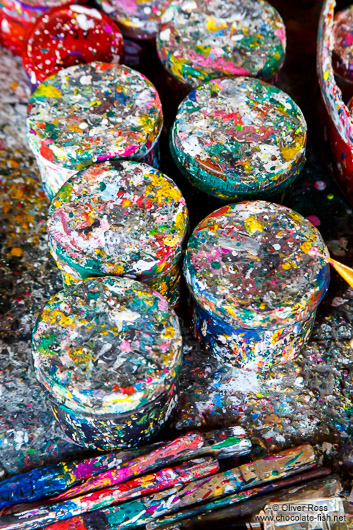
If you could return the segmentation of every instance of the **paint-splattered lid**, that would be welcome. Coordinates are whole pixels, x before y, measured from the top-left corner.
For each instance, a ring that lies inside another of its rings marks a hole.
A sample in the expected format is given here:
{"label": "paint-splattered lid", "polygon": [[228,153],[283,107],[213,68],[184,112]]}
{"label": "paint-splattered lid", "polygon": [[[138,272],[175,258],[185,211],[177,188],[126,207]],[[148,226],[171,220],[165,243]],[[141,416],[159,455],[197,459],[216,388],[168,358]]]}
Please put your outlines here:
{"label": "paint-splattered lid", "polygon": [[131,279],[106,277],[83,282],[59,292],[49,300],[37,322],[33,334],[33,353],[36,375],[39,381],[56,401],[67,406],[73,410],[95,414],[121,413],[133,410],[150,402],[169,389],[176,375],[181,359],[181,334],[177,317],[164,298],[146,286]]}
{"label": "paint-splattered lid", "polygon": [[286,44],[285,26],[278,12],[269,4],[262,0],[231,0],[226,2],[222,0],[178,0],[171,3],[162,16],[161,30],[157,39],[157,45],[159,56],[166,69],[180,81],[195,88],[204,82],[219,77],[239,75],[257,76],[264,79],[271,79],[283,64]]}
{"label": "paint-splattered lid", "polygon": [[60,71],[40,84],[33,94],[29,103],[27,123],[28,139],[32,151],[41,155],[47,160],[69,169],[80,170],[97,161],[113,158],[144,157],[152,148],[159,136],[163,122],[161,103],[156,89],[146,77],[128,67],[116,64],[95,62],[95,63],[75,65]]}
{"label": "paint-splattered lid", "polygon": [[102,9],[114,20],[119,24],[124,35],[137,39],[145,40],[154,39],[160,27],[160,19],[162,14],[169,5],[170,0],[129,0],[127,3],[126,0],[96,0]]}
{"label": "paint-splattered lid", "polygon": [[234,327],[256,328],[281,327],[308,317],[316,308],[327,290],[329,278],[329,266],[320,259],[309,257],[308,250],[313,247],[326,254],[327,249],[318,230],[308,221],[297,213],[283,206],[263,201],[249,201],[225,206],[206,217],[195,229],[189,241],[184,266],[185,275],[188,287],[198,303],[207,310],[221,317]]}
{"label": "paint-splattered lid", "polygon": [[149,165],[136,162],[113,160],[91,166],[68,180],[53,200],[49,212],[48,228],[50,245],[55,256],[75,269],[81,277],[109,274],[137,276],[152,278],[166,272],[180,260],[182,248],[182,243],[188,227],[188,214],[185,201],[180,191],[172,180]]}
{"label": "paint-splattered lid", "polygon": [[273,86],[257,79],[246,77],[213,80],[196,89],[181,104],[171,134],[171,147],[173,155],[178,163],[188,175],[192,183],[207,193],[225,199],[246,198],[257,194],[273,192],[301,169],[305,158],[306,134],[307,129],[304,117],[300,109],[288,94]]}
{"label": "paint-splattered lid", "polygon": [[122,35],[115,23],[106,15],[93,8],[74,4],[70,6],[59,7],[50,11],[38,20],[31,29],[28,35],[26,47],[23,57],[23,63],[33,85],[43,81],[60,70],[76,64],[93,62],[93,60],[105,62],[120,63],[122,58],[124,48]]}

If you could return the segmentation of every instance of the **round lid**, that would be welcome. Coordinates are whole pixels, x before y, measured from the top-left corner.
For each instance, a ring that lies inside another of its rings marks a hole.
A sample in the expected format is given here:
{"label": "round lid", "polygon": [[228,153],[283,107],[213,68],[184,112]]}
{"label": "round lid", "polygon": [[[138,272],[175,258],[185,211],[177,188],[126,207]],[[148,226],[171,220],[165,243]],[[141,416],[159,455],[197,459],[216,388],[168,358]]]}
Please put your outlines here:
{"label": "round lid", "polygon": [[193,296],[202,307],[221,318],[234,327],[254,328],[259,327],[267,328],[286,326],[309,316],[315,309],[327,290],[329,278],[329,266],[320,258],[313,258],[307,253],[312,247],[327,255],[327,249],[318,230],[302,216],[286,207],[263,201],[247,201],[241,203],[225,206],[206,217],[195,229],[189,241],[184,264],[187,284]]}
{"label": "round lid", "polygon": [[126,0],[97,0],[99,4],[106,13],[119,23],[124,34],[143,40],[154,38],[160,27],[160,19],[162,14],[169,5],[170,0],[129,0],[127,3]]}
{"label": "round lid", "polygon": [[230,0],[226,2],[222,0],[178,0],[171,3],[162,16],[160,33],[157,39],[157,47],[160,58],[166,69],[179,80],[191,86],[196,87],[206,81],[219,77],[239,75],[249,75],[269,79],[275,75],[284,61],[286,41],[284,24],[278,12],[269,4],[263,0]]}
{"label": "round lid", "polygon": [[353,6],[349,6],[348,8],[339,12],[335,15],[335,19],[333,27],[333,50],[332,52],[333,66],[336,72],[349,80],[353,80]]}
{"label": "round lid", "polygon": [[93,8],[86,7],[79,5],[73,5],[55,8],[39,19],[29,32],[27,43],[23,59],[23,64],[33,84],[43,81],[63,68],[82,63],[96,61],[120,63],[123,53],[123,38],[116,24],[106,15]]}
{"label": "round lid", "polygon": [[113,158],[143,157],[151,150],[160,133],[163,119],[160,99],[155,88],[146,77],[128,67],[115,64],[97,62],[77,65],[61,70],[41,83],[33,94],[29,103],[27,125],[29,145],[34,153],[40,153],[44,159],[69,169],[80,170],[97,161]]}
{"label": "round lid", "polygon": [[177,160],[190,176],[194,184],[210,194],[224,198],[234,198],[238,195],[249,195],[259,192],[271,191],[299,171],[304,162],[307,126],[301,110],[288,95],[276,87],[254,78],[238,77],[213,80],[196,89],[181,103],[172,131],[172,150]]}
{"label": "round lid", "polygon": [[37,322],[33,334],[33,350],[34,364],[38,380],[59,404],[63,404],[75,411],[93,414],[111,414],[128,412],[147,404],[168,390],[175,379],[182,355],[182,339],[177,317],[164,298],[143,284],[127,278],[105,277],[82,282],[61,291],[49,300]]}
{"label": "round lid", "polygon": [[69,179],[59,191],[52,202],[49,212],[48,226],[50,245],[57,256],[76,270],[84,277],[94,274],[109,274],[139,276],[152,278],[161,274],[175,264],[181,257],[182,243],[188,229],[188,214],[185,201],[180,191],[172,180],[147,164],[135,162],[113,160],[93,165]]}

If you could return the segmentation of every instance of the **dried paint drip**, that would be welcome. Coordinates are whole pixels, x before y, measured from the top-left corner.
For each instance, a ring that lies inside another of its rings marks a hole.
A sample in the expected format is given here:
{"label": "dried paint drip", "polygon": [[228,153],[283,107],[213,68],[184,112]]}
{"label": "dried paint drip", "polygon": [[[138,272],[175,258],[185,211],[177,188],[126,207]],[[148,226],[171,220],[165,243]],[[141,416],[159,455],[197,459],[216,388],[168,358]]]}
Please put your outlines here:
{"label": "dried paint drip", "polygon": [[335,14],[335,19],[333,27],[333,39],[332,62],[335,72],[339,74],[346,79],[353,81],[353,6],[350,6],[346,9]]}
{"label": "dried paint drip", "polygon": [[60,269],[66,273],[66,283],[96,276],[113,275],[122,276],[126,275],[146,283],[169,299],[174,306],[178,302],[180,286],[182,246],[188,227],[188,213],[185,201],[174,182],[152,167],[138,162],[113,160],[93,165],[68,180],[55,197],[50,207],[48,229],[51,252]]}
{"label": "dried paint drip", "polygon": [[273,78],[280,68],[284,60],[286,43],[285,26],[278,12],[269,4],[262,0],[233,0],[226,2],[219,0],[184,0],[173,1],[161,17],[162,26],[157,41],[157,45],[159,56],[165,68],[180,81],[192,87],[196,87],[205,82],[218,77],[230,77],[240,75],[256,76],[267,80]]}
{"label": "dried paint drip", "polygon": [[323,253],[327,252],[325,245],[317,229],[301,216],[288,208],[263,201],[252,201],[223,207],[205,218],[195,229],[189,241],[184,264],[184,271],[188,287],[195,302],[195,332],[208,351],[240,368],[257,371],[264,375],[272,366],[294,359],[307,339],[315,318],[316,309],[327,289],[329,280],[329,266],[320,259],[315,260],[307,253],[313,246]]}
{"label": "dried paint drip", "polygon": [[123,55],[123,39],[119,29],[109,17],[95,9],[76,5],[55,8],[38,20],[29,33],[23,60],[24,67],[28,74],[32,84],[36,85],[62,69],[77,64],[98,61],[116,63],[120,63]]}
{"label": "dried paint drip", "polygon": [[239,77],[232,79],[212,80],[192,92],[181,104],[171,133],[171,150],[174,158],[181,171],[188,177],[192,184],[210,195],[232,200],[239,198],[277,193],[290,183],[300,172],[304,164],[307,128],[304,117],[299,107],[286,93],[275,87],[254,78]]}
{"label": "dried paint drip", "polygon": [[136,160],[143,160],[151,154],[161,130],[163,119],[160,99],[154,86],[141,74],[127,67],[109,63],[97,62],[72,66],[62,70],[39,85],[30,100],[27,120],[28,142],[37,159],[44,185],[49,198],[53,197],[67,179],[80,170],[96,162],[112,158],[132,158]]}
{"label": "dried paint drip", "polygon": [[85,281],[61,291],[47,303],[33,331],[33,356],[37,379],[50,397],[54,414],[67,435],[77,443],[86,447],[106,449],[121,446],[135,445],[149,438],[158,431],[169,416],[175,403],[176,380],[182,356],[180,327],[176,316],[163,297],[143,284],[127,278],[106,277]]}
{"label": "dried paint drip", "polygon": [[122,0],[98,0],[98,3],[106,14],[118,23],[125,36],[140,40],[145,40],[154,39],[160,28],[161,23],[160,20],[163,13],[170,3],[170,0],[129,0],[129,2]]}

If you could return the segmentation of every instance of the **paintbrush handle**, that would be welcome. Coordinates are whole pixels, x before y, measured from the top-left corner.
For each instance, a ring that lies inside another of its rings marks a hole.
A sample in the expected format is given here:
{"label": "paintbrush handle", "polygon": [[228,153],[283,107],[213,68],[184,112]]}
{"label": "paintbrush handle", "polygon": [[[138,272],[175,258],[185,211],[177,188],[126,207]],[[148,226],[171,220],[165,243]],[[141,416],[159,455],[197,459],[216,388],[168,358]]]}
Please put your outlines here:
{"label": "paintbrush handle", "polygon": [[195,432],[191,432],[172,441],[162,446],[147,454],[125,463],[120,467],[96,475],[88,479],[81,484],[70,489],[54,498],[53,500],[62,500],[67,499],[93,491],[124,482],[134,477],[144,474],[160,467],[164,467],[179,459],[183,459],[192,458],[197,450],[201,448],[204,444],[204,437],[199,433]]}
{"label": "paintbrush handle", "polygon": [[171,524],[172,525],[178,521],[190,520],[190,526],[185,525],[185,527],[192,527],[192,522],[195,517],[222,508],[228,508],[243,501],[246,501],[264,494],[273,492],[283,488],[287,488],[293,486],[329,475],[332,471],[328,468],[321,468],[312,470],[287,478],[282,479],[278,481],[253,488],[221,498],[216,499],[200,506],[196,506],[180,511],[176,513],[172,513],[158,519],[155,519],[148,523],[146,527],[147,530],[153,530],[157,528],[169,529]]}
{"label": "paintbrush handle", "polygon": [[[112,474],[116,476],[116,471],[125,463],[135,458],[151,453],[157,449],[164,447],[165,443],[160,442],[137,449],[110,453],[78,462],[53,464],[44,468],[39,468],[24,474],[0,482],[0,508],[5,507],[0,512],[0,516],[24,510],[22,506],[13,506],[18,503],[37,501],[48,498],[47,502],[52,502],[56,499],[64,499],[81,493],[79,484],[86,480],[95,489],[93,476],[100,475],[103,481]],[[189,458],[196,458],[207,455],[212,455],[221,458],[237,455],[249,454],[251,447],[251,442],[245,430],[241,427],[236,426],[221,430],[210,431],[202,434],[203,443],[193,447],[189,446],[189,454],[181,453],[179,461]],[[168,464],[178,460],[177,455],[171,455]],[[107,483],[96,487],[103,487],[110,484]],[[147,471],[153,469],[149,467]]]}
{"label": "paintbrush handle", "polygon": [[[79,521],[75,518],[71,520],[73,525],[80,523],[80,530],[88,529],[93,516],[97,518],[95,524],[101,530],[109,530],[121,528],[131,528],[147,524],[151,520],[186,507],[222,497],[232,493],[238,492],[256,485],[277,480],[282,477],[286,477],[307,469],[315,465],[315,455],[311,445],[305,445],[297,448],[286,450],[273,456],[240,466],[231,470],[198,480],[186,485],[179,485],[169,489],[125,503],[120,506],[114,506],[92,513],[88,519],[86,515],[81,516]],[[63,530],[70,527],[51,525],[50,530]],[[246,494],[241,494],[246,499]]]}
{"label": "paintbrush handle", "polygon": [[0,529],[15,530],[26,530],[38,528],[56,521],[62,520],[108,506],[119,503],[137,497],[159,491],[177,484],[183,484],[217,472],[219,468],[218,461],[211,457],[207,457],[199,460],[192,460],[174,468],[166,468],[155,473],[134,479],[124,484],[102,490],[48,506],[37,507],[23,512],[5,516],[0,518]]}
{"label": "paintbrush handle", "polygon": [[[49,465],[44,467],[34,469],[28,472],[8,478],[0,482],[0,509],[24,502],[31,502],[56,495],[91,476],[118,466],[127,461],[144,454],[149,450],[147,447],[128,451],[119,451],[83,460],[83,461],[67,463],[63,462]],[[0,515],[4,515],[2,510]]]}

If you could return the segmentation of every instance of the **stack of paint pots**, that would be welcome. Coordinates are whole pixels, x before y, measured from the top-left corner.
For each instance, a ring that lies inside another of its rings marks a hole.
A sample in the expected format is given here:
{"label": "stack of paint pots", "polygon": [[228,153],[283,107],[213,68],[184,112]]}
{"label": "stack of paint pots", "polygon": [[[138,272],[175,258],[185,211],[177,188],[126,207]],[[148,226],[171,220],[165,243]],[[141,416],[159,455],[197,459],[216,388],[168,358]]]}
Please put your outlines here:
{"label": "stack of paint pots", "polygon": [[23,64],[34,88],[48,77],[67,67],[77,64],[98,61],[113,63],[118,63],[122,62],[124,50],[123,38],[116,24],[106,15],[93,8],[86,7],[81,5],[74,4],[54,8],[38,20],[32,27],[28,35],[23,54]]}
{"label": "stack of paint pots", "polygon": [[279,89],[256,78],[243,77],[212,80],[196,89],[181,103],[171,132],[170,143],[171,152],[179,169],[195,187],[208,194],[222,199],[235,200],[250,197],[262,197],[281,192],[300,172],[304,164],[307,128],[304,117],[300,109],[288,95]]}
{"label": "stack of paint pots", "polygon": [[278,12],[264,0],[232,0],[225,2],[221,0],[183,0],[181,1],[172,1],[161,17],[161,30],[157,39],[158,54],[163,65],[173,78],[190,87],[196,87],[204,82],[215,78],[242,75],[256,76],[269,81],[274,78],[284,61],[286,42],[285,26]]}
{"label": "stack of paint pots", "polygon": [[273,366],[293,360],[307,340],[315,318],[316,310],[328,287],[329,279],[329,265],[321,258],[312,258],[309,251],[313,248],[321,254],[327,255],[327,250],[319,232],[311,223],[295,212],[282,206],[263,201],[249,201],[223,207],[206,217],[195,229],[189,241],[184,264],[185,277],[194,307],[195,332],[207,350],[220,360],[232,364],[235,368],[255,371],[262,375],[269,373]]}
{"label": "stack of paint pots", "polygon": [[173,306],[178,305],[180,289],[182,246],[188,227],[188,213],[184,199],[173,181],[150,166],[136,162],[114,160],[93,165],[70,178],[53,199],[49,212],[48,234],[51,252],[59,268],[63,271],[64,283],[69,284],[94,276],[114,275],[135,278],[147,284],[167,298]]}
{"label": "stack of paint pots", "polygon": [[176,402],[176,382],[182,354],[180,329],[177,317],[164,298],[146,286],[131,279],[106,277],[82,282],[58,293],[46,305],[33,331],[33,356],[37,378],[49,398],[54,414],[66,434],[75,442],[86,447],[108,450],[114,447],[136,445],[149,439],[158,431],[168,418]]}
{"label": "stack of paint pots", "polygon": [[1,23],[0,32],[0,44],[5,47],[17,55],[22,55],[25,42],[30,29],[37,19],[43,15],[52,8],[69,3],[67,0],[28,0],[24,1],[20,0],[0,0],[0,19]]}
{"label": "stack of paint pots", "polygon": [[155,87],[141,74],[127,67],[115,64],[98,62],[69,67],[60,71],[40,84],[30,99],[27,122],[28,142],[37,160],[46,193],[50,199],[72,175],[96,162],[114,158],[128,158],[141,161],[146,161],[152,165],[158,165],[158,139],[163,121],[161,103]]}

